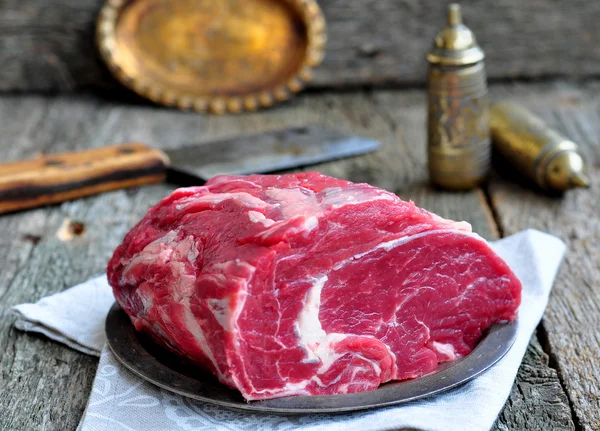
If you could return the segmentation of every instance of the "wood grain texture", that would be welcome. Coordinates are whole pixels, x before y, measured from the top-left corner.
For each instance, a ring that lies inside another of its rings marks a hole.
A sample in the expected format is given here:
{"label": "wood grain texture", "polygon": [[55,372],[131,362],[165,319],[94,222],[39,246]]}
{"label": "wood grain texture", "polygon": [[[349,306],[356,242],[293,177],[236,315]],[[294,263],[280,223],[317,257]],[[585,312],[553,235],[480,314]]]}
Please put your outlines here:
{"label": "wood grain texture", "polygon": [[560,84],[530,87],[525,85],[514,86],[496,95],[523,104],[578,144],[588,161],[589,173],[593,183],[589,190],[573,190],[560,197],[544,196],[497,177],[489,187],[492,201],[500,218],[504,232],[510,234],[528,227],[537,228],[557,235],[567,243],[568,252],[557,279],[543,322],[547,347],[573,407],[578,427],[584,430],[600,430],[600,266],[600,150],[600,83],[592,82],[580,87]]}
{"label": "wood grain texture", "polygon": [[[585,0],[530,0],[526,2],[515,0],[482,1],[464,0],[462,4],[466,23],[471,27],[487,54],[487,71],[492,79],[565,75],[581,77],[600,74],[600,25],[600,2]],[[434,0],[320,0],[327,20],[329,37],[325,61],[315,72],[313,87],[337,87],[355,85],[424,83],[426,66],[424,56],[436,34],[445,23],[445,3]],[[103,0],[2,0],[0,7],[0,91],[67,91],[85,87],[107,88],[117,85],[99,60],[94,44],[94,22]]]}
{"label": "wood grain texture", "polygon": [[48,156],[43,155],[32,159],[8,163],[0,164],[0,214],[72,200],[108,191],[133,187],[160,182],[166,180],[166,168],[169,163],[168,157],[159,150],[137,143],[129,143],[70,153],[65,153]]}
{"label": "wood grain texture", "polygon": [[[575,430],[571,412],[566,394],[562,389],[555,369],[549,367],[549,357],[543,350],[538,337],[534,335],[519,370],[516,380],[504,409],[499,416],[493,429],[499,431],[505,431],[510,429],[534,431],[563,430]],[[544,412],[552,412],[552,415],[545,415]]]}
{"label": "wood grain texture", "polygon": [[[3,160],[10,161],[33,156],[39,152],[50,154],[86,148],[97,148],[108,142],[141,141],[157,147],[171,148],[199,141],[314,123],[319,123],[347,132],[355,132],[378,139],[384,144],[381,152],[317,166],[311,169],[356,181],[366,181],[393,191],[443,216],[470,221],[478,232],[490,239],[497,238],[497,231],[482,192],[449,193],[432,190],[427,182],[424,140],[425,99],[423,91],[305,95],[275,110],[238,116],[206,117],[156,108],[119,105],[82,96],[57,98],[0,96],[0,128],[12,146],[0,148]],[[18,332],[12,328],[13,317],[6,313],[9,307],[18,303],[37,300],[41,297],[64,289],[102,271],[112,251],[127,231],[149,207],[175,186],[156,185],[125,191],[117,191],[56,206],[0,217],[0,258],[5,264],[0,272],[0,385],[0,412],[0,430],[74,430],[84,409],[97,361],[41,337]],[[538,429],[573,429],[568,405],[555,373],[545,362],[535,339],[527,354],[526,371],[520,374],[511,400],[495,426],[496,430],[520,430],[524,420],[538,425]],[[75,222],[85,225],[84,233],[62,241],[57,234],[63,225]]]}

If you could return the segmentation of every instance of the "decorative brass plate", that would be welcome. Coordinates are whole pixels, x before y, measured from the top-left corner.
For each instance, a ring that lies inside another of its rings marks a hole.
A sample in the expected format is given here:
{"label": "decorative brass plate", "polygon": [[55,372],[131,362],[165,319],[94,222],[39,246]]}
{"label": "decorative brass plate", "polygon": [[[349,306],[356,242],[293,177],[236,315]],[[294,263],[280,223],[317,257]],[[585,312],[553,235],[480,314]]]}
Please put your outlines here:
{"label": "decorative brass plate", "polygon": [[463,384],[479,375],[497,362],[510,350],[517,336],[518,323],[498,324],[491,327],[483,336],[479,343],[469,355],[457,361],[441,364],[435,372],[416,379],[387,383],[372,391],[343,395],[286,397],[269,400],[247,402],[238,391],[230,388],[219,382],[210,372],[184,363],[175,355],[163,349],[135,329],[126,313],[115,303],[108,313],[105,328],[108,345],[118,361],[136,375],[160,387],[193,399],[238,410],[248,410],[282,414],[335,413],[368,409],[404,403],[436,394]]}
{"label": "decorative brass plate", "polygon": [[113,73],[122,83],[141,95],[163,105],[216,113],[237,112],[271,106],[275,102],[289,98],[293,92],[298,92],[311,77],[311,70],[322,61],[326,41],[325,20],[315,0],[108,0],[100,13],[97,30],[97,39],[101,55]]}

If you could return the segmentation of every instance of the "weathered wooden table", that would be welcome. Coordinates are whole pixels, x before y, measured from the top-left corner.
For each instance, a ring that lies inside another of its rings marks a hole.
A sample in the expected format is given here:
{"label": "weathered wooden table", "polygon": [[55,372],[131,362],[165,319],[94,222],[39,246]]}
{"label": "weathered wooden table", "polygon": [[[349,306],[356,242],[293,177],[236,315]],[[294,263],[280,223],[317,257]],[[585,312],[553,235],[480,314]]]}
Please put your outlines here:
{"label": "weathered wooden table", "polygon": [[[494,428],[500,430],[600,430],[600,83],[569,84],[559,83],[502,85],[491,87],[492,97],[520,101],[578,142],[588,159],[593,189],[572,191],[560,199],[543,196],[495,175],[488,185],[470,192],[454,193],[433,190],[427,182],[425,138],[425,95],[423,90],[328,93],[308,93],[273,110],[239,116],[207,117],[149,106],[135,106],[102,100],[89,96],[0,96],[1,161],[8,161],[48,153],[96,147],[135,139],[159,147],[171,147],[223,136],[315,122],[381,139],[385,149],[375,154],[314,167],[324,173],[385,188],[447,218],[470,221],[475,230],[490,240],[532,227],[556,234],[568,243],[569,251],[558,277],[545,317],[533,338],[508,401]],[[76,427],[85,407],[98,361],[45,338],[16,331],[8,308],[67,288],[103,271],[112,251],[130,227],[146,212],[147,208],[174,188],[167,184],[109,193],[61,205],[0,217],[0,352],[0,430],[70,430]],[[58,237],[57,231],[74,223],[84,224],[69,241]]]}

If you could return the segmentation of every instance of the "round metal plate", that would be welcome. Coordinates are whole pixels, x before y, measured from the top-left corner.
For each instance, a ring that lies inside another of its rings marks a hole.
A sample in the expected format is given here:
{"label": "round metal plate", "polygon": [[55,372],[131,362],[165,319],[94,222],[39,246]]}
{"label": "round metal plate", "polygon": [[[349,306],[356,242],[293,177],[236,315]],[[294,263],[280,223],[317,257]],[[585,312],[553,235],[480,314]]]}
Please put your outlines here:
{"label": "round metal plate", "polygon": [[117,78],[124,84],[143,96],[163,105],[218,113],[252,110],[286,99],[294,92],[299,91],[311,76],[311,69],[320,63],[323,57],[326,38],[324,17],[315,0],[108,0],[99,16],[97,37],[101,55]]}
{"label": "round metal plate", "polygon": [[366,409],[403,403],[439,393],[462,384],[474,378],[490,367],[505,355],[514,343],[517,333],[517,323],[495,325],[488,330],[471,354],[459,360],[441,365],[436,372],[417,379],[387,383],[372,391],[344,395],[287,397],[270,400],[247,402],[238,391],[229,388],[222,384],[209,372],[183,363],[173,354],[159,347],[149,339],[135,330],[128,316],[115,304],[109,312],[106,322],[106,333],[109,347],[120,362],[135,374],[160,387],[190,398],[230,408],[285,414],[333,413]]}

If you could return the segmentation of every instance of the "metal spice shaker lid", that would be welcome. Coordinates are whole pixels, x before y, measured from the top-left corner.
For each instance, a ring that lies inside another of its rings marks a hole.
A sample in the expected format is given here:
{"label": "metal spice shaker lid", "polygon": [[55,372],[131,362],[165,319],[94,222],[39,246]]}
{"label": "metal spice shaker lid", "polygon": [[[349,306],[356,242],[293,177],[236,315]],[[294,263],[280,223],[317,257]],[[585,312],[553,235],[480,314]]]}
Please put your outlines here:
{"label": "metal spice shaker lid", "polygon": [[459,66],[476,63],[484,59],[484,52],[479,46],[472,31],[462,23],[462,17],[460,5],[456,4],[452,4],[448,7],[447,22],[448,26],[441,30],[434,40],[433,47],[426,57],[429,63],[451,66]]}

